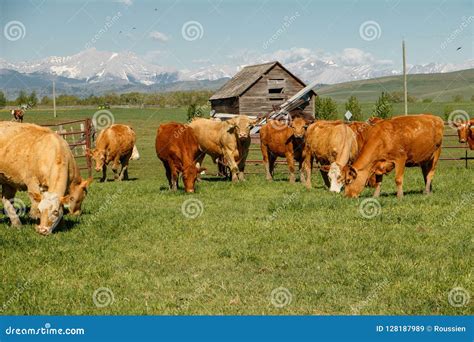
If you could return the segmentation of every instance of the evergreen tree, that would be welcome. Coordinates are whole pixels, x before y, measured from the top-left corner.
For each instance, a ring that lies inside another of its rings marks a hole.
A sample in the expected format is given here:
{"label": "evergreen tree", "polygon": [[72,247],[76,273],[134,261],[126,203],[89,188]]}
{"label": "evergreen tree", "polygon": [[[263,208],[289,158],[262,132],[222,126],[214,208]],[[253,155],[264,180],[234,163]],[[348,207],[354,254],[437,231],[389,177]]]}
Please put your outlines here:
{"label": "evergreen tree", "polygon": [[373,111],[373,116],[385,119],[391,117],[392,113],[392,105],[390,102],[389,97],[386,92],[382,92],[380,96],[377,100]]}
{"label": "evergreen tree", "polygon": [[350,97],[346,103],[345,106],[346,111],[350,111],[352,114],[351,121],[361,121],[362,119],[362,112],[360,104],[358,100],[355,96],[350,96]]}

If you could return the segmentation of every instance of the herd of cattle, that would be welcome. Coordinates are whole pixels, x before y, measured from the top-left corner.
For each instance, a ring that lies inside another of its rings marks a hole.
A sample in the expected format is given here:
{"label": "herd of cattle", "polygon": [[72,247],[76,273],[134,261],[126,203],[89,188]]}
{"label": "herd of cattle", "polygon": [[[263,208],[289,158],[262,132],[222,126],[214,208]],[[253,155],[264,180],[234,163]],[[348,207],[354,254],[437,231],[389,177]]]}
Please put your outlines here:
{"label": "herd of cattle", "polygon": [[[403,177],[405,167],[420,166],[426,183],[424,193],[430,193],[432,180],[441,151],[444,123],[439,117],[427,114],[400,116],[385,120],[374,118],[365,122],[313,121],[296,114],[289,122],[270,120],[260,129],[260,141],[267,179],[272,181],[276,158],[285,157],[289,170],[289,182],[295,182],[295,161],[299,164],[300,180],[307,188],[311,188],[311,173],[314,161],[318,163],[324,181],[330,191],[339,192],[343,189],[347,197],[357,197],[367,185],[375,188],[374,196],[379,196],[383,176],[394,170],[398,197],[403,197]],[[31,202],[30,217],[40,220],[36,228],[39,234],[49,235],[62,219],[64,208],[72,215],[81,214],[81,205],[92,179],[83,179],[67,142],[50,129],[32,124],[12,122],[0,122],[0,181],[4,210],[13,225],[17,226],[21,224],[14,206],[15,195],[18,190],[27,191]],[[205,155],[209,155],[222,172],[228,167],[233,181],[243,180],[246,161],[251,143],[250,130],[258,122],[245,116],[238,116],[226,121],[198,118],[186,124],[172,122],[160,125],[157,131],[155,147],[157,155],[164,166],[170,189],[177,190],[180,175],[186,192],[194,192],[195,183],[203,171],[202,164]],[[107,165],[111,165],[116,180],[128,179],[128,160],[139,158],[135,133],[130,126],[115,124],[99,132],[95,149],[86,151],[96,162],[95,170],[103,173],[100,181],[105,181]],[[468,142],[470,148],[474,150],[474,120],[456,124],[460,143]]]}

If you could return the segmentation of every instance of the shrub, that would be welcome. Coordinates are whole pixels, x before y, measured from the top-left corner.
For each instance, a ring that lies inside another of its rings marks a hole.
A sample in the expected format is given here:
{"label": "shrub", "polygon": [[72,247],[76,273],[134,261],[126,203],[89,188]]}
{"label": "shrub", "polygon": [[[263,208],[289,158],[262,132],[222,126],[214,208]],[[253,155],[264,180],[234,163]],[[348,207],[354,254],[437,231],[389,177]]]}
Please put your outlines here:
{"label": "shrub", "polygon": [[358,100],[355,96],[350,96],[350,97],[346,103],[345,106],[346,111],[350,111],[352,114],[351,120],[354,121],[358,121],[362,120],[362,112],[360,104]]}
{"label": "shrub", "polygon": [[337,119],[337,106],[336,102],[332,99],[328,97],[326,98],[321,98],[317,95],[315,102],[315,117],[316,119],[327,120],[333,120]]}
{"label": "shrub", "polygon": [[389,100],[389,97],[387,93],[383,92],[382,92],[380,96],[377,100],[372,114],[376,117],[383,118],[383,119],[390,118],[392,114],[392,106]]}

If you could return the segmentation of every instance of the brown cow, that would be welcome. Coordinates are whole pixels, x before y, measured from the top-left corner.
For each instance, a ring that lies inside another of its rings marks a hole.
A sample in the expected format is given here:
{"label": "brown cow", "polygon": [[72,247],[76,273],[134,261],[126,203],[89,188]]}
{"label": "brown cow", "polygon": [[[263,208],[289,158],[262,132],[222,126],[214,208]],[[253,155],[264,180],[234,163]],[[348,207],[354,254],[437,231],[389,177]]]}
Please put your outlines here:
{"label": "brown cow", "polygon": [[251,142],[250,135],[250,130],[257,120],[251,120],[246,115],[241,115],[225,121],[218,121],[202,118],[195,119],[188,125],[193,128],[202,152],[198,160],[199,167],[201,165],[206,153],[212,157],[213,162],[217,162],[219,159],[226,163],[229,167],[232,175],[232,181],[244,180],[244,174],[245,164]]}
{"label": "brown cow", "polygon": [[457,129],[460,144],[461,143],[468,143],[470,150],[474,150],[474,118],[469,121],[460,123],[453,123],[453,124]]}
{"label": "brown cow", "polygon": [[341,178],[345,183],[345,195],[349,197],[357,197],[363,189],[369,177],[373,174],[380,175],[388,173],[395,168],[395,180],[397,187],[397,195],[400,199],[403,195],[403,178],[405,166],[421,166],[425,182],[425,193],[432,193],[431,183],[440,154],[444,127],[443,120],[438,117],[427,114],[402,116],[379,122],[369,130],[367,141],[353,165],[344,167]]}
{"label": "brown cow", "polygon": [[306,141],[305,150],[304,169],[306,173],[306,188],[311,189],[311,170],[314,157],[321,166],[321,171],[325,184],[334,192],[340,192],[343,185],[343,183],[338,180],[341,173],[341,169],[353,160],[357,154],[358,150],[357,138],[353,130],[341,121],[326,121],[320,120],[309,126],[306,133]]}
{"label": "brown cow", "polygon": [[[119,181],[128,179],[128,163],[134,153],[139,154],[135,147],[136,137],[134,130],[130,126],[119,124],[114,124],[100,132],[96,142],[96,148],[89,152],[96,164],[95,168],[97,172],[103,172],[100,182],[104,182],[106,179],[106,175],[107,165],[112,162],[112,170],[114,173],[114,179]],[[117,174],[120,164],[121,166],[121,170],[119,174]]]}
{"label": "brown cow", "polygon": [[286,158],[290,174],[289,179],[290,183],[295,183],[295,160],[299,162],[300,178],[304,183],[304,173],[300,172],[304,156],[303,157],[306,129],[310,122],[300,117],[295,117],[288,126],[283,121],[269,120],[267,124],[260,129],[260,137],[261,149],[266,172],[266,179],[272,181],[275,162],[278,156]]}
{"label": "brown cow", "polygon": [[2,200],[5,210],[11,221],[12,225],[17,226],[22,225],[11,202],[15,200],[15,195],[18,190],[27,191],[31,201],[30,216],[41,219],[36,228],[37,232],[45,235],[50,234],[61,220],[63,213],[63,205],[68,207],[69,212],[75,215],[79,215],[81,211],[81,205],[85,196],[86,190],[92,179],[82,179],[74,158],[66,141],[50,129],[32,124],[23,124],[12,122],[0,122],[0,185],[2,185]]}
{"label": "brown cow", "polygon": [[192,128],[187,125],[172,122],[160,125],[157,131],[155,146],[158,158],[162,161],[165,168],[166,174],[169,184],[171,190],[177,190],[179,174],[182,174],[185,191],[190,193],[194,192],[194,188],[198,173],[203,170],[196,168],[196,162],[200,153],[198,142]]}
{"label": "brown cow", "polygon": [[12,121],[20,122],[21,123],[23,122],[24,114],[24,110],[20,109],[13,109],[11,112],[11,114],[13,117]]}

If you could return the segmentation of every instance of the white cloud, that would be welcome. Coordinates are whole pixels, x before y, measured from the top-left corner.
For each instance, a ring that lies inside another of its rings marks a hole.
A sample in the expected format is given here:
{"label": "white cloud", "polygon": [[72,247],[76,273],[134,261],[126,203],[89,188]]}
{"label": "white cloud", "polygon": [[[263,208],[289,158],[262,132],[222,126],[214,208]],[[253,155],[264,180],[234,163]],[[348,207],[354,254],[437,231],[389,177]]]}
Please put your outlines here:
{"label": "white cloud", "polygon": [[169,41],[169,37],[165,34],[161,32],[157,31],[152,31],[151,33],[150,31],[149,37],[156,41],[165,42]]}
{"label": "white cloud", "polygon": [[133,5],[133,0],[116,0],[116,2],[121,3],[127,6],[129,6]]}

